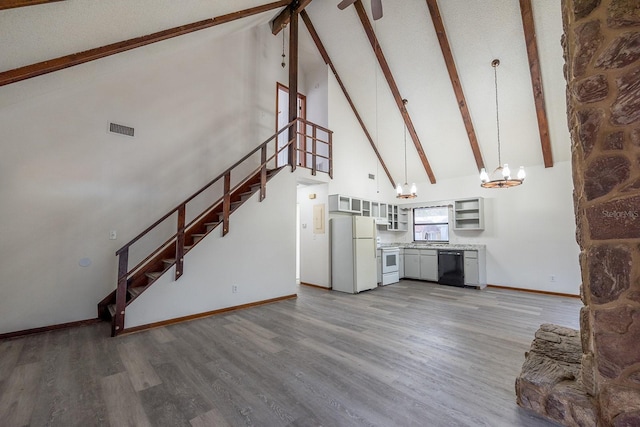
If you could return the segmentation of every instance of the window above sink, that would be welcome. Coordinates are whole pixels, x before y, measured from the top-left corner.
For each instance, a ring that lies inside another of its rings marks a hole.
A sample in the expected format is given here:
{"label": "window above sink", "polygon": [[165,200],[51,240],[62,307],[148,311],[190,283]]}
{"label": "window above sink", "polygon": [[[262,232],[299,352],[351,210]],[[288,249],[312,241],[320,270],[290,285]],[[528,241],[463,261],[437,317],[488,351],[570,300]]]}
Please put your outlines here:
{"label": "window above sink", "polygon": [[434,206],[432,207],[422,207],[413,209],[413,241],[422,243],[445,244],[449,242],[449,210],[448,206]]}

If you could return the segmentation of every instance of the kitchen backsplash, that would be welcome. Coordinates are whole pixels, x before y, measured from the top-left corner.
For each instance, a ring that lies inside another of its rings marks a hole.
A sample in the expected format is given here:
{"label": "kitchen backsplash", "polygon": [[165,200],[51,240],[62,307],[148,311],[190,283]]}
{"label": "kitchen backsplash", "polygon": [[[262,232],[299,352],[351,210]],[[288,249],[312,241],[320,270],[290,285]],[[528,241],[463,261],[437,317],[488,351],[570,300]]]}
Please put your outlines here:
{"label": "kitchen backsplash", "polygon": [[[388,231],[378,228],[377,231],[377,235],[380,239],[381,244],[400,243],[413,243],[413,238],[411,230],[406,232],[396,231]],[[486,244],[482,237],[482,232],[463,232],[464,234],[459,234],[450,227],[449,234],[449,244]]]}

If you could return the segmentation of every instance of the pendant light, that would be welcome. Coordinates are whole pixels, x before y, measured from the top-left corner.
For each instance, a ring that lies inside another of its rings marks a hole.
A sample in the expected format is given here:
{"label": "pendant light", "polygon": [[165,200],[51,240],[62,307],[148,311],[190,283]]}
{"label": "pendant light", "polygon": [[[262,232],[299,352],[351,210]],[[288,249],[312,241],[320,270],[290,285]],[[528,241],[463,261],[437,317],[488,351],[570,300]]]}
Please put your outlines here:
{"label": "pendant light", "polygon": [[497,68],[500,64],[499,59],[494,59],[491,64],[494,69],[494,81],[495,87],[496,109],[497,140],[498,144],[498,166],[494,171],[492,175],[492,180],[484,168],[482,168],[480,174],[481,186],[485,188],[507,188],[521,185],[524,181],[526,174],[523,166],[521,165],[517,174],[517,178],[511,178],[511,172],[507,163],[502,166],[501,157],[500,132],[499,121],[498,96]]}
{"label": "pendant light", "polygon": [[[417,196],[417,190],[415,182],[409,188],[407,177],[407,159],[406,138],[407,128],[405,122],[404,131],[404,160],[405,182],[403,186],[398,183],[396,190],[397,194],[397,198],[405,199],[416,198]],[[403,112],[406,113],[406,104],[408,103],[408,99],[403,99]]]}

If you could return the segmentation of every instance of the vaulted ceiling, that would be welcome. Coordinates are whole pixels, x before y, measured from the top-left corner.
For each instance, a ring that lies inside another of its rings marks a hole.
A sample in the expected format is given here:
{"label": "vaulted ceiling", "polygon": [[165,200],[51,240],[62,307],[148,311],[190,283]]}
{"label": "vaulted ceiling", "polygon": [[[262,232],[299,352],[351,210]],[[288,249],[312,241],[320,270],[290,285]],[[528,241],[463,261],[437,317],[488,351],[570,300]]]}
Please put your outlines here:
{"label": "vaulted ceiling", "polygon": [[[404,131],[407,123],[407,164],[409,181],[424,182],[475,174],[482,161],[489,172],[498,165],[493,59],[501,59],[498,74],[502,160],[512,167],[545,165],[520,2],[509,0],[382,0],[385,15],[378,21],[371,20],[370,0],[360,0],[343,10],[337,8],[338,0],[305,0],[306,21],[311,22],[317,34],[394,181],[404,179]],[[285,2],[269,2],[265,0],[237,0],[230,2],[191,0],[187,3],[168,0],[102,1],[88,4],[78,1],[0,0],[0,7],[33,3],[47,3],[36,6],[12,8],[0,11],[3,45],[0,57],[0,73],[59,57],[268,4],[277,8],[217,26],[206,33],[192,33],[183,37],[210,37],[269,22],[283,10]],[[546,158],[547,166],[570,158],[569,136],[566,123],[562,49],[560,43],[562,26],[559,2],[546,0],[531,0],[532,14],[539,60],[551,155]],[[300,21],[301,67],[321,66],[324,62],[305,25]],[[438,6],[441,22],[432,20],[428,3]],[[444,36],[450,48],[449,64],[440,45]],[[404,119],[399,106],[403,98],[408,100]],[[388,83],[390,74],[398,90],[394,94]],[[33,8],[46,8],[46,14],[33,12]],[[388,67],[381,67],[379,60],[383,55]],[[376,39],[372,46],[368,24]],[[421,158],[416,142],[424,154]],[[373,46],[379,49],[378,59]]]}
{"label": "vaulted ceiling", "polygon": [[[543,154],[520,5],[516,0],[439,0],[437,4],[472,125],[486,169],[490,171],[498,165],[493,59],[501,59],[498,75],[502,161],[510,163],[510,167],[544,165]],[[452,82],[426,0],[383,0],[384,17],[377,21],[371,20],[370,1],[364,0],[363,4],[401,96],[408,100],[407,110],[436,180],[477,173],[478,167]],[[396,180],[403,178],[403,142],[404,122],[354,5],[340,12],[334,1],[314,1],[306,9],[338,73],[377,145],[382,157]],[[569,160],[570,152],[566,116],[562,50],[560,43],[562,24],[559,3],[533,0],[532,7],[553,162]],[[410,137],[408,136],[408,180],[422,182],[429,179]]]}

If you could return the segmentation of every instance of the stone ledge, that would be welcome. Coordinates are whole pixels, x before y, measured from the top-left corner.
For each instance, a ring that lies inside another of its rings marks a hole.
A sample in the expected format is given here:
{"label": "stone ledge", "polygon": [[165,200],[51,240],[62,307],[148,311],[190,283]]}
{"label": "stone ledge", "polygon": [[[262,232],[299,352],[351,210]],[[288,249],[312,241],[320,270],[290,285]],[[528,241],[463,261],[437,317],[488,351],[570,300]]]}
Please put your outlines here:
{"label": "stone ledge", "polygon": [[581,381],[581,371],[582,349],[579,331],[572,329],[550,324],[543,324],[536,333],[529,352],[525,353],[525,361],[520,374],[516,381],[516,393],[518,405],[550,420],[565,426],[596,426],[596,412],[593,399],[587,392]]}

